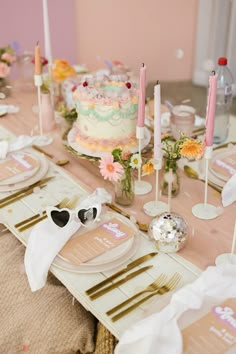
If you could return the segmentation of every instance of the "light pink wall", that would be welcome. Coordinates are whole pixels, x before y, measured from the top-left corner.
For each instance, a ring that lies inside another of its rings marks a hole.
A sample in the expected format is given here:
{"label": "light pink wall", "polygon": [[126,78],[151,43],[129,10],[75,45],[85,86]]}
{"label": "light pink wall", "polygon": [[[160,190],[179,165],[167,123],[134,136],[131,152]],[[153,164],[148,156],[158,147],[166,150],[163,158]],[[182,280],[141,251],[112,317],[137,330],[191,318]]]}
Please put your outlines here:
{"label": "light pink wall", "polygon": [[[77,42],[79,62],[87,64],[89,68],[95,68],[103,66],[104,59],[117,59],[129,65],[137,74],[142,61],[147,65],[147,74],[148,80],[176,80],[180,79],[187,80],[192,78],[195,35],[197,12],[197,6],[198,0],[95,0],[76,0],[77,30]],[[183,50],[184,54],[183,59],[177,59],[176,52],[179,48]]]}
{"label": "light pink wall", "polygon": [[[15,41],[19,42],[22,51],[34,51],[35,44],[39,39],[42,55],[44,55],[43,15],[42,4],[42,0],[0,0],[0,10],[1,14],[0,27],[0,47]],[[75,23],[75,9],[74,4],[75,0],[48,0],[48,10],[50,18],[50,30],[51,36],[52,54],[54,58],[65,58],[72,63],[77,63],[77,59]]]}

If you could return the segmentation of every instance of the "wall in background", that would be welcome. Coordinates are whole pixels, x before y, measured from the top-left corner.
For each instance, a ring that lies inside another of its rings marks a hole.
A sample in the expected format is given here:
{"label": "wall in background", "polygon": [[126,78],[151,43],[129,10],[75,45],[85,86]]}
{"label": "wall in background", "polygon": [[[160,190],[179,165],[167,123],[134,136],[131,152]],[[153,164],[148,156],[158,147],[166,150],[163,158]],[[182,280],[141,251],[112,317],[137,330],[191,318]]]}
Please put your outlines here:
{"label": "wall in background", "polygon": [[[142,62],[147,65],[147,80],[191,80],[192,77],[198,0],[122,0],[118,1],[110,0],[48,0],[52,49],[53,58],[65,58],[71,63],[87,65],[89,69],[104,67],[104,59],[120,60],[129,66],[137,75]],[[43,56],[44,52],[43,20],[42,11],[42,0],[0,0],[1,17],[0,26],[0,47],[14,41],[18,41],[22,50],[33,51],[37,40],[39,40]]]}
{"label": "wall in background", "polygon": [[197,16],[197,10],[198,0],[151,0],[147,1],[143,0],[101,0],[97,1],[91,0],[76,0],[76,22],[78,57],[80,63],[85,63],[90,68],[96,68],[104,66],[104,59],[116,60],[120,60],[132,68],[137,75],[141,64],[143,61],[147,66],[147,76],[148,80],[191,80],[192,76]]}
{"label": "wall in background", "polygon": [[[35,44],[39,39],[41,50],[41,54],[44,55],[43,15],[42,0],[0,0],[1,17],[0,26],[0,47],[7,45],[13,41],[17,41],[19,43],[21,51],[34,51]],[[50,25],[52,52],[53,58],[65,58],[72,63],[76,63],[77,59],[75,20],[76,22],[74,7],[75,0],[48,0],[48,10],[50,18]]]}

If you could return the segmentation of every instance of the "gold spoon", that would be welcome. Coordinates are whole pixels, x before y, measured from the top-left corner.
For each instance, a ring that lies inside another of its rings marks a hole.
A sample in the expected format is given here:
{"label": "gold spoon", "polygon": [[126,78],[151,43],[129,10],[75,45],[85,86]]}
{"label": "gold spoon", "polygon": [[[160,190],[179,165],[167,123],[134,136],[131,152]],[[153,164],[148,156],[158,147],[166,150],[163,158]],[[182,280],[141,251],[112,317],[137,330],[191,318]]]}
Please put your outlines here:
{"label": "gold spoon", "polygon": [[[184,168],[184,173],[189,177],[193,179],[195,179],[201,181],[205,183],[205,180],[204,179],[200,179],[198,174],[197,171],[195,171],[192,167],[185,165]],[[212,187],[215,190],[220,193],[222,192],[220,191],[222,191],[220,187],[215,185],[213,182],[208,181],[208,185]]]}
{"label": "gold spoon", "polygon": [[63,166],[69,163],[69,160],[58,160],[56,163],[56,165],[61,166]]}

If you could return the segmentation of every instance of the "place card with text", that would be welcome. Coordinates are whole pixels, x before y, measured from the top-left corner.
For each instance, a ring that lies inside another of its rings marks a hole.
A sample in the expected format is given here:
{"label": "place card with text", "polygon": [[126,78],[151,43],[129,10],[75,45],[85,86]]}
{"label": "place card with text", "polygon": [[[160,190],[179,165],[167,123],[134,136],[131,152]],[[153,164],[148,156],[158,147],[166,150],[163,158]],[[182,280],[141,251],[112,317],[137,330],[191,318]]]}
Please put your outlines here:
{"label": "place card with text", "polygon": [[105,222],[104,222],[97,227],[82,234],[77,233],[73,238],[69,240],[59,253],[60,256],[75,265],[79,265],[98,256],[115,247],[119,245],[123,242],[134,236],[137,232],[134,227],[130,226],[121,220],[115,217]]}
{"label": "place card with text", "polygon": [[6,159],[2,161],[0,161],[0,181],[3,181],[31,170],[37,167],[38,167],[40,162],[36,159],[27,154],[12,154]]}
{"label": "place card with text", "polygon": [[[236,299],[228,299],[220,305],[213,306],[207,314],[187,327],[182,330],[183,342],[183,354],[222,354],[226,353],[234,346],[236,346]],[[236,347],[234,352],[236,354]]]}

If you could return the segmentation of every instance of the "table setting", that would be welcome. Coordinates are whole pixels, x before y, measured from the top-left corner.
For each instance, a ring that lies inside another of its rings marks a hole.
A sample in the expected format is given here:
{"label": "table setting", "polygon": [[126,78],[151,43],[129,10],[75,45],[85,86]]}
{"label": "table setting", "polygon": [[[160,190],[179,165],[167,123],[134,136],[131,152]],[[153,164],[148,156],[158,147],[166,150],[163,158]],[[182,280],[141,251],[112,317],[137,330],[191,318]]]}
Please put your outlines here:
{"label": "table setting", "polygon": [[[98,319],[119,341],[114,353],[136,353],[137,349],[143,353],[152,354],[158,346],[158,353],[187,353],[195,329],[201,327],[201,318],[209,315],[212,303],[217,314],[228,306],[235,313],[235,288],[232,284],[235,277],[235,243],[236,238],[235,211],[236,190],[235,169],[236,153],[234,116],[231,121],[232,127],[227,143],[217,146],[213,144],[213,137],[216,90],[216,76],[214,72],[209,77],[209,92],[206,119],[201,120],[191,106],[184,105],[169,107],[168,130],[161,113],[161,84],[158,80],[154,88],[154,104],[153,123],[147,122],[145,107],[146,65],[141,64],[139,80],[123,77],[123,72],[116,76],[111,71],[111,81],[100,74],[82,76],[73,88],[75,100],[75,109],[81,119],[76,119],[63,140],[60,127],[55,124],[46,132],[41,96],[43,83],[39,42],[35,47],[35,92],[29,93],[15,90],[5,100],[0,122],[0,237],[4,237],[5,231],[10,232],[26,247],[24,254],[24,273],[30,291],[35,294],[44,292],[51,272],[81,305]],[[213,300],[199,318],[181,322],[193,310],[201,310],[209,296]],[[47,53],[49,60],[49,76],[59,74],[52,63],[49,38],[47,37]],[[229,331],[227,344],[224,349],[229,353],[235,341],[234,335]],[[185,131],[185,121],[178,130],[175,119],[178,115],[190,120]],[[204,127],[204,136],[193,137],[194,128]],[[94,118],[103,126],[98,130],[94,129]],[[63,62],[73,79],[76,73]],[[65,76],[56,83],[63,89],[62,81],[69,79]],[[53,90],[48,89],[53,104],[55,99]],[[111,129],[111,136],[106,137],[107,127]],[[19,110],[10,110],[17,103]],[[32,107],[37,103],[37,109],[33,114]],[[113,146],[112,134],[118,146]],[[132,120],[134,114],[138,122]],[[227,318],[233,328],[232,320]]]}

